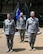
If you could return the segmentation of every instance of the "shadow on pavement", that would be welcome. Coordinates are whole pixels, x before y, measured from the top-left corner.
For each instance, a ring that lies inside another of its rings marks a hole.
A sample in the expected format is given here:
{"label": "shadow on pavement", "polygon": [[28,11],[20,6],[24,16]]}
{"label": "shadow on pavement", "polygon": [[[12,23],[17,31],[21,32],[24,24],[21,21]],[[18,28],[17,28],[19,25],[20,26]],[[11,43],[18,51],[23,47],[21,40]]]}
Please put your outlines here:
{"label": "shadow on pavement", "polygon": [[24,42],[28,43],[28,40],[24,41]]}
{"label": "shadow on pavement", "polygon": [[27,50],[24,48],[16,48],[18,49],[13,49],[13,51],[17,52]]}
{"label": "shadow on pavement", "polygon": [[43,50],[43,47],[34,47],[38,50]]}

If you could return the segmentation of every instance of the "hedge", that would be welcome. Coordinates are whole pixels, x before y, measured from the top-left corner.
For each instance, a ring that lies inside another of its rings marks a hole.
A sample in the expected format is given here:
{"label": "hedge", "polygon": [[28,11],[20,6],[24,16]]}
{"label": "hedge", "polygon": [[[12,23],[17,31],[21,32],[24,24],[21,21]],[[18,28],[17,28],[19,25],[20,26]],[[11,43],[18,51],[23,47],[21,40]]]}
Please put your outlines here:
{"label": "hedge", "polygon": [[4,27],[3,26],[3,21],[0,21],[0,28]]}

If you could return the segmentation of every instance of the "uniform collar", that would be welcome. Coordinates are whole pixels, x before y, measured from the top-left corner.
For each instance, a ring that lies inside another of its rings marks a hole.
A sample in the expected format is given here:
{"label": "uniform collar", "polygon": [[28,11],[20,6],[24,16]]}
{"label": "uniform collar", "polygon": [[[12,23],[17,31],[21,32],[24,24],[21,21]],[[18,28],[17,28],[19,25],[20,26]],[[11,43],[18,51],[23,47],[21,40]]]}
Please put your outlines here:
{"label": "uniform collar", "polygon": [[10,20],[8,19],[7,19],[10,23],[11,22],[11,18]]}
{"label": "uniform collar", "polygon": [[35,16],[34,18],[30,17],[32,19],[30,20],[35,20]]}

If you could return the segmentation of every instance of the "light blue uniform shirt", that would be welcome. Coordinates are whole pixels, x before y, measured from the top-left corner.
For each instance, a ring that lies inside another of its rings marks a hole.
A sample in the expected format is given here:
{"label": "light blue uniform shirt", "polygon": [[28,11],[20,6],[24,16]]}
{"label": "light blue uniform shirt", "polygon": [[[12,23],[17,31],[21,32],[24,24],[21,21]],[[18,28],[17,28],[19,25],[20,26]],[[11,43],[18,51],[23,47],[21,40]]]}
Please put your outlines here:
{"label": "light blue uniform shirt", "polygon": [[[38,18],[34,17],[36,18],[29,17],[31,18],[28,18],[26,22],[26,26],[27,32],[32,33],[37,33],[39,30],[39,22]],[[27,28],[28,25],[28,30]]]}
{"label": "light blue uniform shirt", "polygon": [[6,19],[4,22],[3,26],[4,30],[4,33],[7,35],[16,33],[15,32],[15,23],[13,19],[8,20],[10,19]]}
{"label": "light blue uniform shirt", "polygon": [[19,20],[19,29],[25,29],[26,25],[25,26],[25,21],[24,17],[20,17]]}

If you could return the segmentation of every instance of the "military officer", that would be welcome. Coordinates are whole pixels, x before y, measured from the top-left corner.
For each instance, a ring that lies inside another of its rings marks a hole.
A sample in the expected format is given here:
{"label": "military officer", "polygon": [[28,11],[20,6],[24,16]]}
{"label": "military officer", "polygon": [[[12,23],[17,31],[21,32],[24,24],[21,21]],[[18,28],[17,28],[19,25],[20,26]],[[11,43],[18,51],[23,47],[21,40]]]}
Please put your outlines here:
{"label": "military officer", "polygon": [[[26,23],[26,27],[29,39],[28,39],[30,46],[30,50],[35,49],[34,46],[35,41],[37,33],[39,30],[39,22],[38,18],[35,17],[35,11],[31,11],[30,14],[30,18],[27,19]],[[27,28],[28,26],[28,30]]]}
{"label": "military officer", "polygon": [[15,31],[15,23],[13,19],[11,19],[11,17],[10,13],[7,13],[7,19],[4,20],[3,26],[4,32],[6,36],[8,49],[7,52],[12,51],[13,51],[12,46],[13,48],[13,42]]}
{"label": "military officer", "polygon": [[25,20],[23,16],[23,12],[21,12],[18,20],[19,24],[20,35],[21,41],[19,42],[24,42],[25,32]]}

